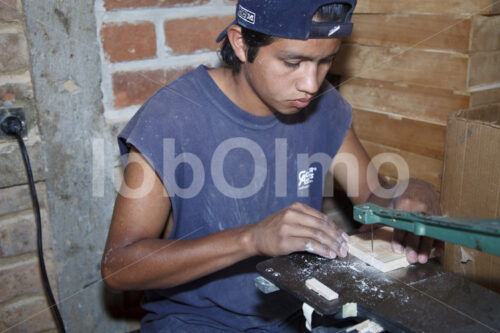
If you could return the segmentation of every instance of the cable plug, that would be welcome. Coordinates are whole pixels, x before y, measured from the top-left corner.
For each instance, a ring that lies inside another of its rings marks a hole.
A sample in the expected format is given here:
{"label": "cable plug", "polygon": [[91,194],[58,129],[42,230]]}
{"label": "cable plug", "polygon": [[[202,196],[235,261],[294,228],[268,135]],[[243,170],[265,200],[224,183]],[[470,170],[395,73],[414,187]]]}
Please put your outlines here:
{"label": "cable plug", "polygon": [[24,112],[23,108],[13,108],[5,109],[1,108],[0,111],[0,136],[22,136],[26,134],[26,130]]}
{"label": "cable plug", "polygon": [[1,130],[5,133],[9,135],[13,135],[14,136],[19,135],[23,132],[24,126],[22,120],[15,116],[9,116],[4,119],[0,125]]}

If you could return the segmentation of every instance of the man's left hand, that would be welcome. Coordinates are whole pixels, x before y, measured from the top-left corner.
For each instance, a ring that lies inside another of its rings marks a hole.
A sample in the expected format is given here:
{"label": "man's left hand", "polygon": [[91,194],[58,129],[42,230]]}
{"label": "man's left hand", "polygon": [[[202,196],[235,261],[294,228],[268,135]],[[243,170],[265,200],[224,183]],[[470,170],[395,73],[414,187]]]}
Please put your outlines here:
{"label": "man's left hand", "polygon": [[[411,178],[409,181],[408,186],[404,193],[393,199],[393,208],[397,210],[425,212],[430,215],[441,215],[439,203],[439,196],[434,186],[422,180]],[[401,254],[406,248],[406,256],[408,261],[412,264],[417,263],[426,263],[433,248],[435,248],[434,255],[439,258],[444,252],[444,242],[427,237],[416,236],[415,234],[402,230],[394,229],[392,245],[393,251]]]}

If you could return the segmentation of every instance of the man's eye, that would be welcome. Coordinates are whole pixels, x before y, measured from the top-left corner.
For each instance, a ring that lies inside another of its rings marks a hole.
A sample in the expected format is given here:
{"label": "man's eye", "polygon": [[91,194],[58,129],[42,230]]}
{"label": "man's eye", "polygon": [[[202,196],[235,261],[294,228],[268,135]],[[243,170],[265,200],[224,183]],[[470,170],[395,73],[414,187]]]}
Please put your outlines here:
{"label": "man's eye", "polygon": [[327,58],[329,59],[325,59],[321,60],[321,64],[329,64],[329,65],[333,63],[334,58]]}
{"label": "man's eye", "polygon": [[284,63],[287,67],[294,68],[298,68],[300,66],[300,62],[292,62],[284,61]]}

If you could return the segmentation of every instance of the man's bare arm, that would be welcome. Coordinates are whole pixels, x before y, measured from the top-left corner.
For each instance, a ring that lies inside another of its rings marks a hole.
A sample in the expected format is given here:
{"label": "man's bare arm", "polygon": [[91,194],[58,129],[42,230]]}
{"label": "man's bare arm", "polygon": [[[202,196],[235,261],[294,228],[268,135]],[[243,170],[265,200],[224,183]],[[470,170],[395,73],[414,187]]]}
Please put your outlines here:
{"label": "man's bare arm", "polygon": [[[330,220],[323,214],[312,208],[298,203],[293,204],[259,222],[189,240],[169,240],[160,238],[171,209],[171,204],[162,182],[143,156],[133,149],[125,172],[124,185],[117,198],[110,229],[102,261],[102,274],[105,281],[111,288],[121,290],[168,288],[191,281],[229,266],[237,262],[256,255],[274,256],[299,251],[307,251],[332,258],[338,255],[345,256],[347,252],[346,235]],[[147,189],[142,195],[138,195],[136,189],[142,186]],[[193,230],[194,237],[198,230]]]}

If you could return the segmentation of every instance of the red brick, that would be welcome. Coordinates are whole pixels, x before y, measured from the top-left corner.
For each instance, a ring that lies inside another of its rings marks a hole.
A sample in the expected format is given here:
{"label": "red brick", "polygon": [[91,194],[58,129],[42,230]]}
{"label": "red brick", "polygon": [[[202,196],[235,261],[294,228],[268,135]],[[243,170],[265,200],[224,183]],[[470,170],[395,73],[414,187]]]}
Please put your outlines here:
{"label": "red brick", "polygon": [[156,36],[154,23],[148,22],[141,22],[134,24],[108,24],[103,27],[101,31],[101,37],[103,44],[103,48],[107,58],[112,62],[118,62],[152,58],[156,56]]}
{"label": "red brick", "polygon": [[[44,294],[40,268],[38,258],[4,269],[0,267],[0,303],[7,301],[15,297],[15,296]],[[54,288],[54,268],[53,261],[46,255],[45,260],[46,266],[50,279],[53,290]]]}
{"label": "red brick", "polygon": [[5,101],[15,101],[15,94],[14,94],[10,92],[8,93],[3,94],[2,100]]}
{"label": "red brick", "polygon": [[10,94],[14,95],[14,99],[18,100],[27,99],[32,99],[33,97],[33,91],[32,87],[30,83],[17,83],[15,84],[8,84],[0,85],[0,96],[4,96]]}
{"label": "red brick", "polygon": [[105,0],[104,3],[106,10],[120,9],[127,8],[155,7],[171,7],[183,5],[198,5],[206,3],[211,0]]}
{"label": "red brick", "polygon": [[172,50],[174,54],[190,54],[197,50],[206,49],[211,50],[215,50],[219,47],[215,40],[222,30],[234,20],[234,16],[226,16],[222,17],[214,17],[202,19],[197,18],[179,19],[165,21],[164,26],[166,43]]}
{"label": "red brick", "polygon": [[19,0],[1,0],[0,3],[0,21],[4,21],[8,22],[17,21],[21,20],[23,15],[22,14],[21,4]]}
{"label": "red brick", "polygon": [[9,333],[40,332],[56,328],[56,326],[48,303],[44,296],[36,296],[38,297],[24,298],[16,302],[7,305],[2,308],[0,312],[1,318]]}
{"label": "red brick", "polygon": [[18,33],[8,33],[0,34],[0,72],[14,72],[20,70],[27,70],[29,62],[28,60],[27,45],[24,33],[20,32]]}
{"label": "red brick", "polygon": [[133,105],[139,105],[143,103],[159,89],[177,78],[192,68],[193,67],[185,67],[187,68],[177,69],[147,71],[125,72],[118,72],[113,74],[113,87],[115,99],[113,104],[117,108],[121,108]]}

